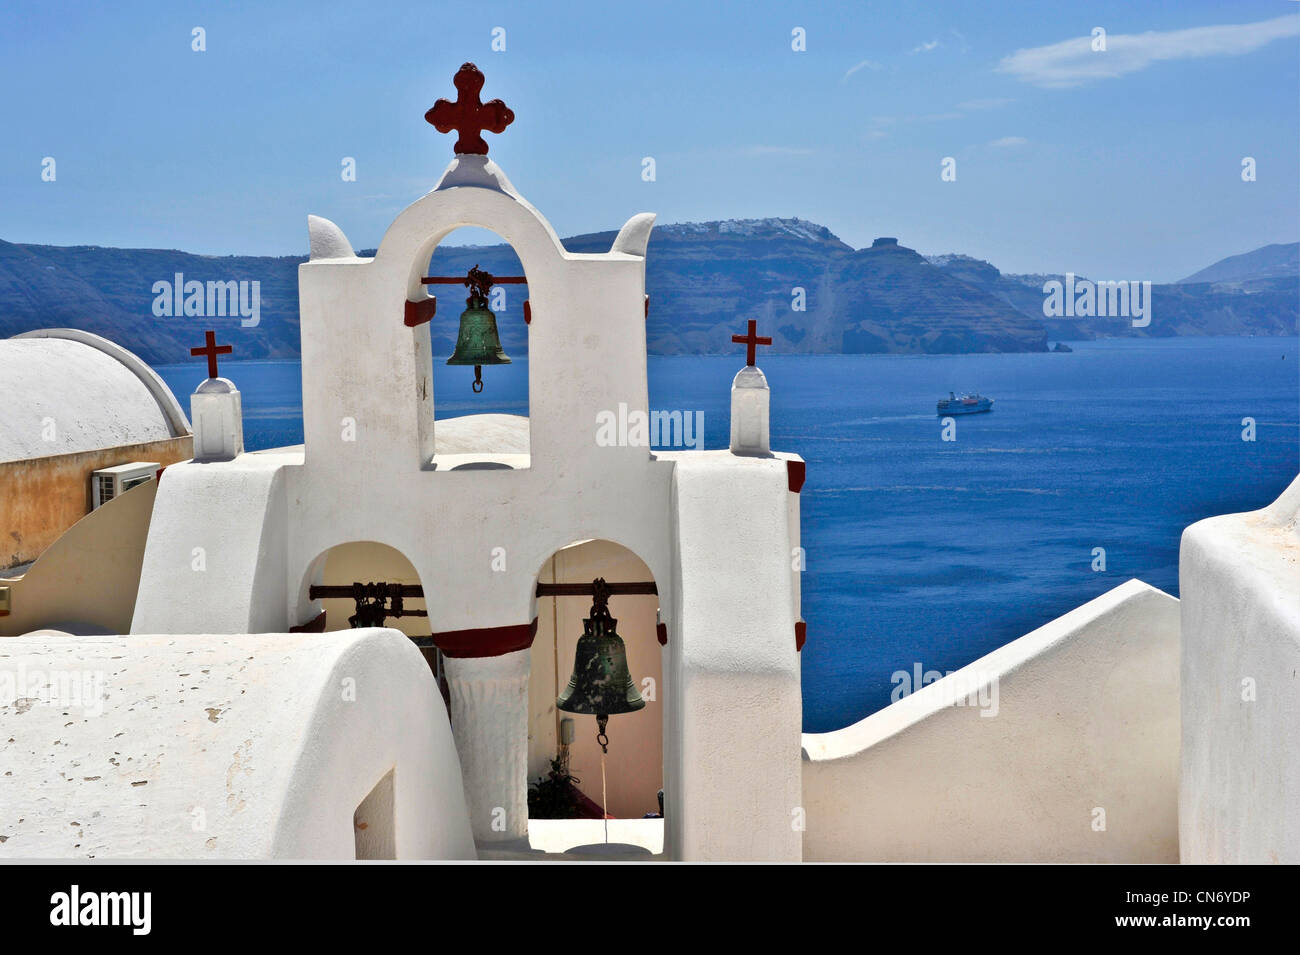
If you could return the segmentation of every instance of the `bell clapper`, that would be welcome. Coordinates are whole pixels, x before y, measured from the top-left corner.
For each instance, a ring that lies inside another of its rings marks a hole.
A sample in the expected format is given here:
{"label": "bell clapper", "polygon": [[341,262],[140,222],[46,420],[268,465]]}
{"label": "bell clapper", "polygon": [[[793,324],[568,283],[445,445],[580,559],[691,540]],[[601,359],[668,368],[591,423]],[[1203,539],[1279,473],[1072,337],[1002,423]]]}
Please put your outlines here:
{"label": "bell clapper", "polygon": [[475,379],[471,386],[474,393],[481,393],[483,389],[483,382],[481,377],[482,365],[474,365],[475,375]]}
{"label": "bell clapper", "polygon": [[602,753],[607,753],[609,740],[606,731],[608,720],[608,714],[597,714],[597,720],[598,728],[597,741],[602,749]]}

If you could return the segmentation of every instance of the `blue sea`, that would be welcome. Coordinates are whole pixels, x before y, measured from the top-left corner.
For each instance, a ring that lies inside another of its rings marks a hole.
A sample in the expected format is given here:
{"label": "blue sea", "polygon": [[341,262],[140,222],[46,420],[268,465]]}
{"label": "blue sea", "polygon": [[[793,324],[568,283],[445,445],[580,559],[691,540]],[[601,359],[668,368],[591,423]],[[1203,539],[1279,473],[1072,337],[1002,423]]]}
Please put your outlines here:
{"label": "blue sea", "polygon": [[[1072,342],[1073,353],[930,356],[760,356],[772,389],[772,445],[809,461],[802,499],[802,538],[808,555],[802,597],[809,638],[803,652],[804,729],[819,732],[850,724],[888,704],[896,670],[954,670],[1134,576],[1176,595],[1179,536],[1186,525],[1210,515],[1260,508],[1274,499],[1300,471],[1300,341],[1295,338],[1189,338]],[[706,448],[726,447],[729,434],[729,385],[740,364],[735,357],[673,357],[649,359],[650,402],[654,409],[704,411]],[[243,394],[246,445],[250,450],[301,443],[300,365],[270,361],[222,363]],[[470,369],[438,367],[438,417],[489,411],[526,414],[526,361],[506,368],[485,368],[486,392],[470,393]],[[956,441],[943,442],[934,403],[950,391],[978,391],[996,399],[993,413],[956,418]],[[204,375],[197,362],[157,369],[183,402]],[[1243,441],[1243,418],[1254,418],[1255,441]],[[1093,569],[1095,547],[1105,550],[1105,571]]]}

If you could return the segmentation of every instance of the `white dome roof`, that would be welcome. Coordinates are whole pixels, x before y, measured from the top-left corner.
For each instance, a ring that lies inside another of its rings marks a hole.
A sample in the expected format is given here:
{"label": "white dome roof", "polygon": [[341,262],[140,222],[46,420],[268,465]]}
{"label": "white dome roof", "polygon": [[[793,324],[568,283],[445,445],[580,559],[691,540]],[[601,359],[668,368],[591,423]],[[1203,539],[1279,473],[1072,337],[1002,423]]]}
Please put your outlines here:
{"label": "white dome roof", "polygon": [[134,354],[99,336],[73,329],[44,329],[0,340],[0,408],[5,412],[0,427],[0,462],[20,460],[150,442],[190,434],[189,423],[171,391],[156,373]]}

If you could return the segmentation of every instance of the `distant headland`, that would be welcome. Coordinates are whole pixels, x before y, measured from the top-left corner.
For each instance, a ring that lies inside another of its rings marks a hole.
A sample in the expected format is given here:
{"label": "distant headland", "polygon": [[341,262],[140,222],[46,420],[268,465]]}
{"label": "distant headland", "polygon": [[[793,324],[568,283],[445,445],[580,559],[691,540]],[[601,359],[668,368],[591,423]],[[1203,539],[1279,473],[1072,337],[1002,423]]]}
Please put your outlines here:
{"label": "distant headland", "polygon": [[[869,248],[854,249],[819,224],[792,217],[667,224],[654,229],[647,256],[647,340],[650,354],[709,354],[725,348],[737,320],[754,318],[774,340],[773,354],[1046,352],[1050,342],[1124,336],[1295,335],[1300,314],[1300,243],[1267,246],[1217,262],[1176,283],[1149,286],[1150,323],[1137,328],[1129,317],[1066,310],[1062,318],[1044,312],[1045,286],[1066,276],[1004,274],[988,262],[961,254],[921,255],[892,236],[877,238]],[[187,360],[195,329],[201,324],[232,329],[242,358],[297,358],[299,349],[297,270],[304,257],[205,256],[170,250],[25,245],[0,241],[0,338],[41,327],[75,327],[107,336],[156,364]],[[433,271],[456,275],[475,265],[502,275],[521,269],[511,249],[501,246],[441,246],[432,264]],[[186,308],[184,288],[194,281],[197,287],[237,288],[258,296],[257,320],[250,323],[249,308],[209,309],[208,295],[193,298],[194,309]],[[511,290],[502,303],[501,340],[509,353],[527,353],[522,294]],[[451,351],[458,307],[442,306],[432,328],[435,354]],[[564,238],[570,252],[607,251],[616,234],[612,231]],[[1141,276],[1095,276],[1097,286]],[[168,309],[155,307],[164,285]],[[185,277],[180,289],[171,287],[177,275]]]}

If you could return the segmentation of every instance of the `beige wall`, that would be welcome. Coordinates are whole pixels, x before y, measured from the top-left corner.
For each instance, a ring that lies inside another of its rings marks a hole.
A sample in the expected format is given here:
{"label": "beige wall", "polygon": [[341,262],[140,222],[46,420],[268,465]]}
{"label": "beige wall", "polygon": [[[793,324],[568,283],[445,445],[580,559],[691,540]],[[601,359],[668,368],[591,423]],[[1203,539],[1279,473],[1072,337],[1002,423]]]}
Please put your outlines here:
{"label": "beige wall", "polygon": [[[627,648],[629,670],[645,697],[644,679],[652,678],[655,696],[640,712],[611,716],[608,727],[609,745],[606,768],[609,813],[620,818],[636,818],[658,810],[657,793],[662,785],[662,751],[663,693],[661,649],[656,636],[657,595],[612,596],[609,608]],[[529,780],[534,781],[549,770],[549,761],[557,752],[558,718],[574,719],[575,738],[570,750],[570,772],[581,779],[579,788],[596,803],[601,804],[601,771],[595,717],[557,712],[554,700],[570,680],[577,643],[592,601],[586,597],[550,597],[537,600],[538,627],[532,650],[532,668],[529,690]],[[610,582],[647,581],[654,579],[646,565],[632,552],[612,542],[600,540],[574,545],[558,551],[540,572],[541,582],[588,583],[600,576]]]}
{"label": "beige wall", "polygon": [[43,552],[37,561],[19,578],[7,581],[0,570],[0,586],[9,590],[10,614],[0,617],[0,635],[13,636],[44,628],[79,624],[121,635],[129,632],[137,593],[145,547],[158,481],[150,481],[133,488],[85,516]]}
{"label": "beige wall", "polygon": [[95,470],[135,461],[152,461],[164,466],[192,457],[192,435],[185,435],[154,442],[0,463],[0,569],[33,561],[62,534],[91,510],[91,473]]}
{"label": "beige wall", "polygon": [[[412,564],[401,552],[389,546],[373,542],[357,542],[337,546],[328,553],[322,584],[347,586],[355,582],[368,583],[382,582],[415,585],[422,584]],[[355,613],[355,602],[350,599],[325,599],[320,602],[326,613],[326,632],[350,629],[348,618]],[[405,616],[386,620],[384,625],[412,636],[430,635],[430,626],[427,616]],[[422,610],[427,607],[424,599],[406,599],[403,606],[409,610]],[[434,666],[435,650],[422,650],[427,662]]]}

